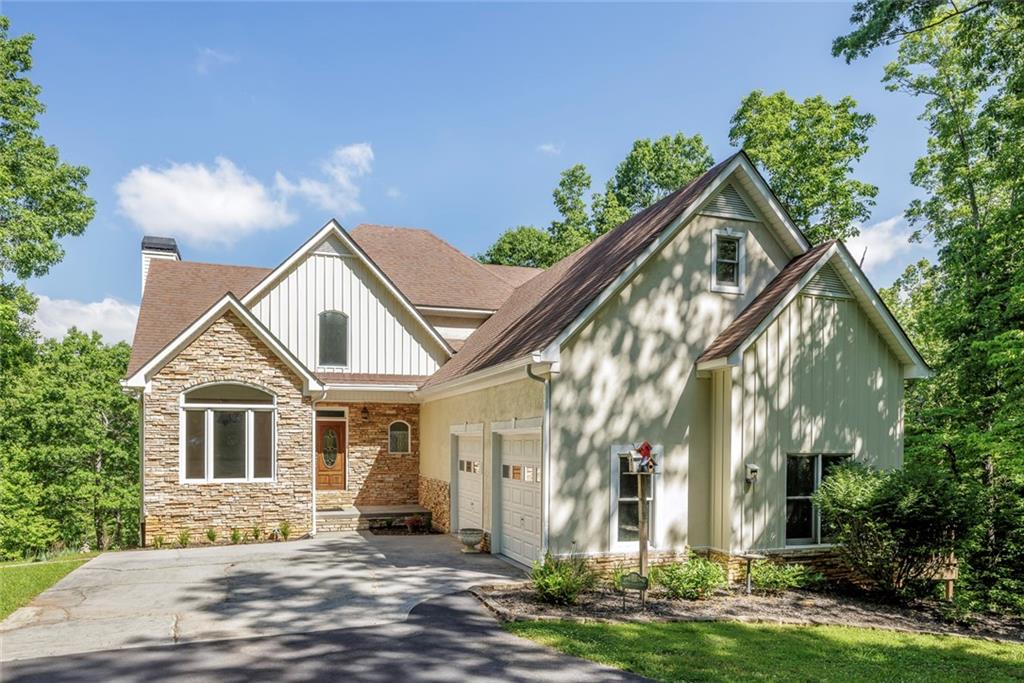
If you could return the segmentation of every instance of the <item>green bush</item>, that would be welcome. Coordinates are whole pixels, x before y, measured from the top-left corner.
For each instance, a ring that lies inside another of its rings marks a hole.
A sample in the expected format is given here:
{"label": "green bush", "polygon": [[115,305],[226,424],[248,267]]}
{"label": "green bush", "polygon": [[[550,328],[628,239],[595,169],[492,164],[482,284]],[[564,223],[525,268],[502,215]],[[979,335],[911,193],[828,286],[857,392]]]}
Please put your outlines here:
{"label": "green bush", "polygon": [[232,528],[230,534],[230,539],[232,544],[239,544],[242,540],[242,534],[238,528]]}
{"label": "green bush", "polygon": [[544,602],[560,605],[570,605],[576,602],[580,593],[593,587],[596,582],[596,575],[589,568],[583,558],[573,555],[566,558],[556,558],[547,553],[542,562],[535,562],[532,569],[531,576],[533,588]]}
{"label": "green bush", "polygon": [[279,527],[279,531],[281,536],[283,540],[287,541],[290,537],[291,533],[290,523],[286,520],[280,523]]}
{"label": "green bush", "polygon": [[179,547],[184,548],[188,546],[190,541],[190,535],[187,530],[183,530],[178,533],[177,539]]}
{"label": "green bush", "polygon": [[654,567],[651,572],[652,583],[662,587],[672,598],[694,600],[709,598],[714,591],[727,585],[727,577],[723,566],[705,558],[693,556],[687,562],[670,564]]}
{"label": "green bush", "polygon": [[155,535],[153,541],[153,547],[157,549],[161,549],[165,544],[165,539],[163,535]]}
{"label": "green bush", "polygon": [[623,577],[631,573],[635,572],[639,573],[639,567],[628,567],[620,565],[614,568],[608,582],[614,590],[621,592],[623,591],[622,584]]}
{"label": "green bush", "polygon": [[212,528],[208,528],[206,532],[206,536],[210,543],[215,543],[217,538],[217,534],[216,530]]}
{"label": "green bush", "polygon": [[259,541],[262,533],[262,529],[258,526],[254,526],[251,530],[252,537],[254,541]]}
{"label": "green bush", "polygon": [[753,587],[764,593],[775,594],[790,590],[819,585],[824,582],[824,577],[819,573],[815,572],[800,564],[784,564],[763,560],[751,564],[751,576]]}
{"label": "green bush", "polygon": [[922,594],[928,590],[933,576],[948,556],[956,550],[968,527],[971,512],[963,496],[947,475],[938,469],[926,466],[887,471],[871,470],[857,463],[848,463],[837,468],[822,483],[814,499],[822,514],[823,533],[831,535],[848,567],[875,591],[891,599],[902,599]]}

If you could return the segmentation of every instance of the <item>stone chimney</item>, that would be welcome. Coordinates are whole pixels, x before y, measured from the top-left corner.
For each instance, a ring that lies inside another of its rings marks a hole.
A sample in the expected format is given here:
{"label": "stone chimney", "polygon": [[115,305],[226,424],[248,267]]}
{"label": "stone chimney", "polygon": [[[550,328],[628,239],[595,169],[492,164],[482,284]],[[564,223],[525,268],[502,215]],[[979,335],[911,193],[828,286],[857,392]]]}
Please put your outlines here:
{"label": "stone chimney", "polygon": [[181,256],[174,238],[145,236],[141,244],[141,291],[144,293],[150,263],[154,260],[166,260],[181,261]]}

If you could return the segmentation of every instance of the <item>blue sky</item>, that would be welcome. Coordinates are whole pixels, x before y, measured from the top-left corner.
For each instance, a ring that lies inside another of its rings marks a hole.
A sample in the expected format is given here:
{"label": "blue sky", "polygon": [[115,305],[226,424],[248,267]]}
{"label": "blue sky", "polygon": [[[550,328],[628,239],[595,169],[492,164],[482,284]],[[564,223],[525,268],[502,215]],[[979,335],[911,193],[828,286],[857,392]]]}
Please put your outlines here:
{"label": "blue sky", "polygon": [[849,4],[661,4],[653,5],[421,4],[64,4],[4,2],[14,34],[35,33],[33,79],[43,87],[42,133],[67,161],[90,166],[89,192],[97,201],[97,216],[82,237],[65,240],[67,257],[47,275],[28,284],[41,298],[39,330],[59,335],[68,324],[97,328],[110,339],[130,338],[139,297],[139,242],[144,233],[176,236],[185,259],[268,266],[277,264],[333,215],[348,228],[366,222],[427,227],[469,254],[481,252],[505,228],[520,224],[546,225],[554,216],[550,193],[562,169],[583,161],[600,187],[636,138],[679,132],[702,134],[718,159],[731,153],[727,127],[740,99],[752,89],[785,90],[794,97],[851,95],[879,119],[857,177],[880,186],[877,207],[855,254],[868,245],[867,271],[877,286],[887,286],[906,264],[931,251],[907,244],[901,212],[919,192],[908,183],[912,164],[925,151],[926,129],[916,118],[922,102],[884,90],[879,79],[892,50],[849,65],[830,56],[830,41],[848,28]]}

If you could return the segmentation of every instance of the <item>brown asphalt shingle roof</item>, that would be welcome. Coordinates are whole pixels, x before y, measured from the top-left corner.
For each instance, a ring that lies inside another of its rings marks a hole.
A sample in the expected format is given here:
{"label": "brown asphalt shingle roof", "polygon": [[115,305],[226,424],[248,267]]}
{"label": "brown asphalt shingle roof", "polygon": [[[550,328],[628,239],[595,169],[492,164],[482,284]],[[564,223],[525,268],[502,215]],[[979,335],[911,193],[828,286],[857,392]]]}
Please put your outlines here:
{"label": "brown asphalt shingle roof", "polygon": [[586,307],[597,296],[679,216],[735,157],[735,154],[715,166],[685,187],[673,193],[531,279],[516,289],[507,303],[486,321],[468,338],[461,350],[427,381],[424,387],[430,387],[486,367],[521,357],[541,349],[556,338]]}
{"label": "brown asphalt shingle roof", "polygon": [[792,259],[787,265],[737,317],[734,321],[723,330],[696,361],[700,363],[728,356],[740,346],[786,295],[814,266],[836,241],[832,240],[816,246],[805,253]]}
{"label": "brown asphalt shingle roof", "polygon": [[508,299],[515,287],[509,281],[463,253],[427,230],[364,224],[356,227],[351,233],[354,240],[387,275],[414,305],[495,310],[501,307]]}
{"label": "brown asphalt shingle roof", "polygon": [[127,374],[131,376],[229,291],[241,298],[271,271],[265,268],[202,263],[185,261],[153,260],[150,264],[143,298],[140,307]]}
{"label": "brown asphalt shingle roof", "polygon": [[543,269],[523,266],[515,266],[496,264],[482,264],[488,270],[494,274],[510,283],[513,287],[517,287],[521,285],[543,271]]}

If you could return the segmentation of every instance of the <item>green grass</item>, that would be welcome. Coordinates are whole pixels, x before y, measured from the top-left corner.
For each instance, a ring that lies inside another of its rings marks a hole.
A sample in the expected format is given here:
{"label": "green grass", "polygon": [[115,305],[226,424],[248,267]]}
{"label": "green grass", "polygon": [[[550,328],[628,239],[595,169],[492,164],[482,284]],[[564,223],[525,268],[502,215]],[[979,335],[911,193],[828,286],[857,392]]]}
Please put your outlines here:
{"label": "green grass", "polygon": [[28,603],[31,599],[51,586],[73,570],[88,561],[95,553],[65,557],[56,560],[41,562],[13,562],[0,565],[0,619],[6,618],[12,612]]}
{"label": "green grass", "polygon": [[704,623],[584,624],[561,622],[512,622],[505,627],[510,631],[573,655],[621,668],[650,678],[667,681],[899,681],[1024,681],[1024,646],[948,636],[933,636],[834,626],[804,627],[753,625],[728,622]]}

